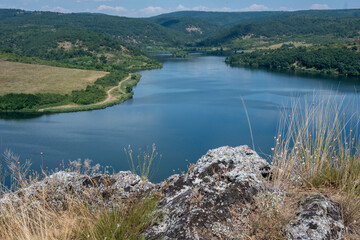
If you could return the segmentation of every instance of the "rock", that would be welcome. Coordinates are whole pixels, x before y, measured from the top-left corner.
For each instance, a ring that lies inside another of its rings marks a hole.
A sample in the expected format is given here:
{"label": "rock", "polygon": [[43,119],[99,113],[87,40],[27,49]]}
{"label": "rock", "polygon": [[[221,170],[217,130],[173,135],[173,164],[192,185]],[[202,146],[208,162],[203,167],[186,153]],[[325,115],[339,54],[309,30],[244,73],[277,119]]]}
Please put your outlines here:
{"label": "rock", "polygon": [[146,234],[146,239],[210,239],[214,238],[227,239],[234,239],[238,238],[238,234],[234,228],[232,221],[233,214],[232,210],[234,206],[242,206],[253,201],[253,197],[260,191],[264,191],[263,176],[267,176],[270,168],[269,164],[256,153],[246,146],[235,147],[237,148],[223,147],[209,151],[184,175],[174,175],[159,185],[158,188],[162,193],[164,197],[157,207],[163,211],[163,217],[162,221],[148,230]]}
{"label": "rock", "polygon": [[66,209],[67,198],[80,199],[83,201],[88,201],[89,204],[95,204],[104,203],[110,206],[112,206],[113,201],[119,199],[126,199],[132,196],[140,195],[149,191],[154,188],[155,185],[149,182],[143,180],[138,176],[128,171],[110,175],[106,175],[102,174],[91,176],[86,175],[75,172],[70,172],[60,171],[44,178],[44,179],[25,188],[22,188],[15,192],[6,194],[0,201],[0,205],[8,204],[11,201],[14,206],[20,201],[23,202],[39,203],[46,201],[50,207],[62,209]]}
{"label": "rock", "polygon": [[[280,189],[267,188],[270,177],[270,165],[255,152],[246,146],[234,147],[222,147],[208,151],[195,165],[190,166],[188,173],[180,175],[174,175],[159,184],[153,184],[128,171],[111,175],[101,174],[89,176],[75,172],[69,172],[61,171],[53,174],[36,183],[12,193],[5,194],[0,200],[0,212],[10,204],[15,207],[20,203],[41,204],[46,201],[47,205],[55,209],[66,210],[68,198],[86,202],[95,206],[101,204],[111,208],[122,199],[139,199],[149,193],[160,192],[162,197],[157,207],[158,214],[154,214],[157,218],[144,234],[146,239],[184,239],[246,239],[250,236],[257,237],[252,228],[253,222],[248,222],[257,214],[264,209],[258,206],[259,196],[270,196],[271,201],[281,202],[286,193]],[[329,200],[321,194],[314,194],[301,202],[295,216],[287,226],[286,235],[288,240],[302,239],[317,240],[340,239],[344,228],[339,204]],[[280,233],[284,233],[283,226]],[[287,222],[282,225],[286,227]]]}
{"label": "rock", "polygon": [[344,229],[344,225],[341,217],[340,206],[339,204],[327,199],[321,194],[314,194],[302,201],[294,219],[290,223],[287,230],[287,239],[292,240],[298,239],[309,240],[320,240],[341,239],[342,233]]}

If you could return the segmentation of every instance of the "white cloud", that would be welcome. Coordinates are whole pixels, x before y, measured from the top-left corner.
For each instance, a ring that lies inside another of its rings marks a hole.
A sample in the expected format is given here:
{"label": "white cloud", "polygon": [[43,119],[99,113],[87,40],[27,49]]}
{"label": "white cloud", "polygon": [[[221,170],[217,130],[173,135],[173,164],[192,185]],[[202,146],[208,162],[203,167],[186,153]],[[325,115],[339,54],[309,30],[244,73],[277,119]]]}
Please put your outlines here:
{"label": "white cloud", "polygon": [[226,7],[220,8],[209,8],[205,6],[197,6],[190,8],[188,8],[180,4],[180,5],[177,6],[176,10],[179,11],[211,11],[230,12],[249,11],[269,11],[273,10],[264,5],[253,4],[250,6],[246,8],[238,9],[234,9]]}
{"label": "white cloud", "polygon": [[330,7],[326,4],[312,4],[310,7],[310,9],[315,10],[315,9],[319,10],[330,9]]}
{"label": "white cloud", "polygon": [[40,10],[45,11],[58,12],[67,13],[71,13],[72,11],[59,6],[51,7],[48,5],[46,5],[40,8],[42,9]]}
{"label": "white cloud", "polygon": [[209,11],[212,9],[207,8],[209,7],[203,6],[197,6],[190,8],[188,8],[180,4],[180,5],[177,6],[176,10],[181,11]]}
{"label": "white cloud", "polygon": [[176,9],[180,11],[185,10],[186,10],[186,7],[180,4],[181,5],[178,5]]}
{"label": "white cloud", "polygon": [[114,6],[116,7],[105,5],[101,5],[96,9],[100,11],[106,10],[104,11],[108,11],[123,12],[129,11],[127,9],[121,6]]}
{"label": "white cloud", "polygon": [[142,16],[147,16],[156,15],[168,12],[170,12],[170,10],[159,7],[149,6],[149,7],[142,9],[139,10],[139,12],[140,12]]}
{"label": "white cloud", "polygon": [[252,5],[246,8],[241,9],[241,11],[267,11],[271,10],[271,9],[264,5],[252,4]]}
{"label": "white cloud", "polygon": [[300,9],[296,9],[287,7],[282,6],[284,7],[280,7],[279,10],[282,11],[296,11]]}

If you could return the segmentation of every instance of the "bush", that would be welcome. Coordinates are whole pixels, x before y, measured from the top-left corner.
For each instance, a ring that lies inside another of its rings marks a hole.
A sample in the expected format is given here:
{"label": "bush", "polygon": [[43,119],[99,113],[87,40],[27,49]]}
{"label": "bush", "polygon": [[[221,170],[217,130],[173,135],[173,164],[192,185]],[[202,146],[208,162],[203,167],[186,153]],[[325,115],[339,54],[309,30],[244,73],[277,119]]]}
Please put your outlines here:
{"label": "bush", "polygon": [[128,75],[128,73],[121,71],[114,71],[101,78],[97,79],[95,82],[96,85],[99,85],[103,87],[107,87],[119,85],[117,84]]}
{"label": "bush", "polygon": [[32,94],[15,94],[11,93],[0,97],[0,110],[6,110],[4,111],[11,110],[16,110],[31,109],[38,105],[41,99],[37,96]]}
{"label": "bush", "polygon": [[134,240],[143,239],[142,235],[148,226],[149,227],[156,215],[156,207],[160,197],[155,195],[151,195],[144,198],[133,203],[128,203],[121,209],[117,208],[110,210],[104,211],[100,217],[92,224],[84,228],[82,232],[77,233],[80,239],[91,239],[95,240],[100,239],[114,240],[119,239],[123,239]]}
{"label": "bush", "polygon": [[87,86],[86,90],[76,90],[72,91],[71,98],[74,103],[84,105],[92,104],[104,100],[106,96],[106,93],[104,89],[96,85],[91,85]]}

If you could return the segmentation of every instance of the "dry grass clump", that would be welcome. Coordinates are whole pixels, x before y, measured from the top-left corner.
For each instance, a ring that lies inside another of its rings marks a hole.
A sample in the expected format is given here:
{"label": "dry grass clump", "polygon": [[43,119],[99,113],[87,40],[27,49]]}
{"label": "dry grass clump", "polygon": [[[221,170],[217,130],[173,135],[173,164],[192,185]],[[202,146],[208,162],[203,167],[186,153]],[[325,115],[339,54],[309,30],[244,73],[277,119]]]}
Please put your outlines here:
{"label": "dry grass clump", "polygon": [[249,240],[272,240],[285,239],[287,226],[290,220],[294,215],[297,203],[297,199],[292,196],[286,195],[282,193],[271,192],[262,192],[257,195],[252,203],[242,204],[237,204],[231,207],[231,215],[232,231],[234,239]]}
{"label": "dry grass clump", "polygon": [[305,107],[301,108],[299,103],[294,103],[290,114],[285,114],[281,120],[279,132],[277,137],[272,160],[273,168],[273,175],[274,183],[279,185],[285,182],[300,189],[307,189],[311,191],[317,191],[324,192],[329,195],[336,195],[341,197],[337,200],[341,203],[342,207],[343,220],[349,231],[358,234],[360,219],[360,160],[359,133],[358,128],[359,118],[357,112],[351,112],[351,107],[344,104],[344,100],[340,99],[336,96],[326,99],[314,99],[311,103],[305,102]]}
{"label": "dry grass clump", "polygon": [[[9,173],[7,178],[10,182],[10,187],[6,188],[4,184],[0,183],[4,191],[0,194],[0,240],[50,240],[117,239],[142,239],[142,235],[146,229],[160,213],[155,210],[160,197],[158,194],[146,195],[142,197],[131,195],[126,199],[114,196],[110,200],[105,198],[100,188],[98,189],[84,186],[81,190],[70,188],[63,183],[47,184],[37,183],[40,176],[29,174],[30,162],[21,163],[19,157],[7,150],[3,156]],[[92,181],[91,175],[94,171],[98,174],[99,168],[98,164],[92,167],[89,159],[82,162],[81,160],[71,161],[69,167],[64,171],[82,173]],[[45,176],[46,172],[41,172]]]}
{"label": "dry grass clump", "polygon": [[77,230],[75,235],[77,239],[90,239],[94,240],[101,239],[113,240],[120,239],[130,239],[128,240],[144,239],[142,234],[150,225],[156,217],[158,217],[159,213],[155,211],[157,204],[161,197],[157,194],[148,196],[143,199],[129,203],[125,206],[111,209],[106,209],[94,215],[95,221],[87,221],[83,223],[83,227],[81,230]]}
{"label": "dry grass clump", "polygon": [[[5,197],[0,205],[0,239],[7,240],[56,240],[91,239],[95,240],[100,239],[142,239],[142,234],[151,223],[157,213],[155,210],[160,197],[159,195],[153,195],[147,196],[142,199],[134,199],[132,198],[125,200],[119,198],[112,201],[112,207],[101,200],[101,194],[92,197],[96,198],[96,204],[90,204],[72,193],[66,194],[61,200],[64,204],[60,207],[52,205],[48,200],[49,198],[46,187],[45,189],[26,201],[13,201],[13,199]],[[86,195],[86,189],[82,194]]]}
{"label": "dry grass clump", "polygon": [[286,235],[286,229],[290,219],[293,215],[294,210],[293,203],[294,205],[293,199],[288,198],[282,195],[272,194],[267,193],[258,195],[255,199],[255,208],[249,217],[250,229],[251,237],[248,239],[276,240],[280,239],[284,239]]}
{"label": "dry grass clump", "polygon": [[60,239],[74,239],[74,231],[79,230],[84,223],[89,221],[93,221],[91,211],[84,205],[79,202],[72,201],[68,198],[68,206],[66,210],[52,209],[42,200],[46,199],[33,199],[33,202],[22,202],[18,203],[10,202],[7,204],[1,204],[0,225],[0,239],[8,240],[23,239],[34,240],[47,239],[51,240]]}

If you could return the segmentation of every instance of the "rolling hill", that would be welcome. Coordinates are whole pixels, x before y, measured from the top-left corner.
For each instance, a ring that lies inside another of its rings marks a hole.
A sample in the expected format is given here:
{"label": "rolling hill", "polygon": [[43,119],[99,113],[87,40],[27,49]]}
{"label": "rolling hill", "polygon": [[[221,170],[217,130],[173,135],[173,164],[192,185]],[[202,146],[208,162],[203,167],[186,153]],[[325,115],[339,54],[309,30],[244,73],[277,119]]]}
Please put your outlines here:
{"label": "rolling hill", "polygon": [[360,16],[360,9],[350,9],[348,10],[306,10],[290,12],[286,11],[276,11],[242,12],[216,12],[194,11],[183,11],[168,13],[156,16],[150,19],[169,18],[180,18],[189,17],[194,18],[216,25],[224,27],[231,27],[243,23],[248,23],[260,20],[260,21],[265,20],[284,18],[292,16],[302,16],[325,17],[353,17]]}
{"label": "rolling hill", "polygon": [[106,15],[105,14],[75,13],[68,14],[49,12],[33,12],[20,10],[0,9],[0,27],[7,26],[15,27],[28,26],[62,27],[70,27],[90,31],[103,34],[113,39],[118,40],[126,44],[137,45],[176,45],[186,41],[186,35],[161,26],[145,19],[130,18]]}

